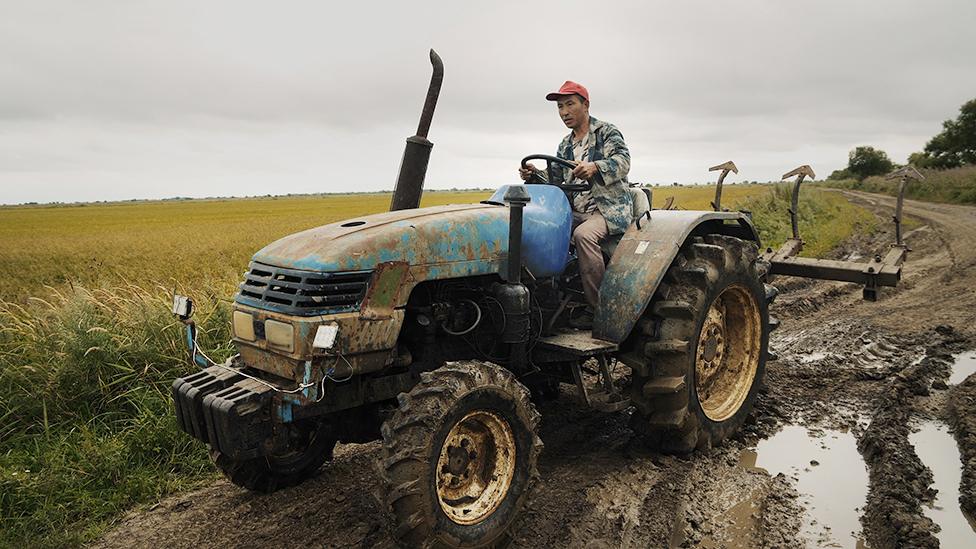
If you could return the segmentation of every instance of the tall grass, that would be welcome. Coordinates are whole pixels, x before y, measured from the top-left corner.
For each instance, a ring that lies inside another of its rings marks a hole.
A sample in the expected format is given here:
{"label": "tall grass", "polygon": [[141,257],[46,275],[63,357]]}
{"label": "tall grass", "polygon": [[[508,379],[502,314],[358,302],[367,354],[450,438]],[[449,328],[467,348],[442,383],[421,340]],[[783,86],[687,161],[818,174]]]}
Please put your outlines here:
{"label": "tall grass", "polygon": [[[805,244],[801,255],[812,257],[821,257],[856,233],[871,233],[878,226],[876,217],[862,208],[851,203],[838,193],[826,191],[808,186],[801,190],[798,206],[798,224],[800,235]],[[778,184],[771,187],[771,192],[744,200],[738,206],[751,212],[764,246],[776,248],[792,236],[792,230],[788,211],[791,205],[791,184]]]}
{"label": "tall grass", "polygon": [[[0,547],[61,547],[79,545],[97,533],[104,522],[131,506],[192,486],[214,475],[204,448],[177,429],[168,392],[172,380],[188,370],[182,326],[168,315],[168,289],[123,286],[110,290],[50,290],[47,299],[31,299],[26,306],[0,301]],[[224,355],[228,354],[228,305],[211,301],[198,316],[202,343]]]}
{"label": "tall grass", "polygon": [[[959,168],[944,170],[920,170],[925,179],[921,181],[911,181],[906,191],[906,196],[913,199],[940,202],[962,204],[976,204],[976,166],[967,166]],[[899,181],[889,180],[879,176],[873,176],[862,181],[852,180],[826,181],[822,183],[827,186],[885,194],[897,196]]]}

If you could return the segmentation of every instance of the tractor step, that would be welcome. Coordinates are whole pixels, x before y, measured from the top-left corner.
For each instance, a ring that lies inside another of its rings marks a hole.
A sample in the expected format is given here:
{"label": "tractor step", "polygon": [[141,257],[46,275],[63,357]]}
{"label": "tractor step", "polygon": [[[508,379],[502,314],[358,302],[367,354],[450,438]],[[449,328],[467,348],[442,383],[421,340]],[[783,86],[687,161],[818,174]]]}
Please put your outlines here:
{"label": "tractor step", "polygon": [[572,331],[545,337],[538,340],[536,346],[547,350],[563,352],[578,357],[591,357],[612,352],[618,350],[618,344],[594,338],[590,331]]}

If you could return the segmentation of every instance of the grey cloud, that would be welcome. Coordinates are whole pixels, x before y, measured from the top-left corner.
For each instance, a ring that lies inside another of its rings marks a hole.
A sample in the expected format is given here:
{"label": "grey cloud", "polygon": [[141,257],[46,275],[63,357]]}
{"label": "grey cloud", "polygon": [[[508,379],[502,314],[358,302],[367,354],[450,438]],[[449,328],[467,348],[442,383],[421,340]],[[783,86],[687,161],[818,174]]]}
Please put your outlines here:
{"label": "grey cloud", "polygon": [[530,152],[551,152],[565,131],[543,94],[567,79],[582,81],[592,91],[592,114],[618,124],[631,146],[635,179],[651,182],[701,181],[705,167],[734,155],[746,179],[772,179],[798,163],[812,163],[822,175],[844,164],[847,150],[862,143],[880,146],[898,161],[921,147],[976,89],[976,46],[970,37],[976,5],[966,0],[919,3],[899,0],[756,2],[493,2],[491,6],[442,1],[429,3],[237,2],[34,2],[5,5],[0,35],[0,203],[174,196],[236,195],[391,188],[405,137],[413,133],[429,76],[426,50],[435,46],[447,64],[444,88],[431,132],[435,147],[427,182],[430,188],[488,186],[511,181],[518,158]]}

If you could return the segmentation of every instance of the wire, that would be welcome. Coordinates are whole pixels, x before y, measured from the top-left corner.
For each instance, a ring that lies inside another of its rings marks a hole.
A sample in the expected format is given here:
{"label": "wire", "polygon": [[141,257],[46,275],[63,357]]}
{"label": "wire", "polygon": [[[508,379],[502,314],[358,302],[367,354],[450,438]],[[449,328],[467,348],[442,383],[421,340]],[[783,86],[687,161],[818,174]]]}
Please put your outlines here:
{"label": "wire", "polygon": [[454,336],[459,336],[464,335],[474,330],[479,324],[482,317],[482,313],[481,309],[475,301],[468,299],[463,299],[459,302],[466,302],[471,304],[476,308],[477,315],[475,320],[471,326],[464,330],[456,332],[449,329],[444,325],[442,323],[441,327],[447,334]]}

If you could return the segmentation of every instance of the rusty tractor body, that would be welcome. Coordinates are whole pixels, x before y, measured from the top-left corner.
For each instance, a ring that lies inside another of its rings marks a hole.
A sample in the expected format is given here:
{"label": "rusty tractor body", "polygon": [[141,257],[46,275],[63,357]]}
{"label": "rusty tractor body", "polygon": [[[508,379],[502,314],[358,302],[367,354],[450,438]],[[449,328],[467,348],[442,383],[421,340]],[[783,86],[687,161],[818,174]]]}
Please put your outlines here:
{"label": "rusty tractor body", "polygon": [[335,443],[383,440],[382,473],[396,538],[404,545],[444,544],[462,546],[494,545],[504,536],[537,475],[535,465],[540,450],[534,401],[559,398],[561,383],[575,387],[579,400],[606,413],[634,407],[633,425],[664,451],[686,452],[720,442],[739,428],[751,408],[767,361],[769,332],[776,327],[767,310],[777,291],[767,283],[775,273],[859,281],[873,298],[878,286],[896,283],[905,248],[899,241],[889,258],[864,265],[794,258],[801,245],[798,234],[779,251],[760,254],[758,235],[748,214],[721,210],[721,180],[737,167],[730,162],[713,168],[722,171],[713,211],[651,210],[648,201],[635,200],[634,220],[627,232],[606,247],[608,263],[591,331],[570,328],[584,301],[570,239],[573,185],[505,185],[485,203],[417,208],[432,144],[426,138],[443,73],[439,58],[431,51],[435,73],[417,135],[409,138],[390,212],[354,218],[287,236],[255,253],[233,304],[233,339],[239,354],[218,365],[197,349],[191,301],[177,296],[173,310],[186,324],[192,359],[202,369],[176,380],[172,389],[181,428],[210,446],[215,462],[233,482],[254,490],[270,491],[302,481],[330,459]]}

